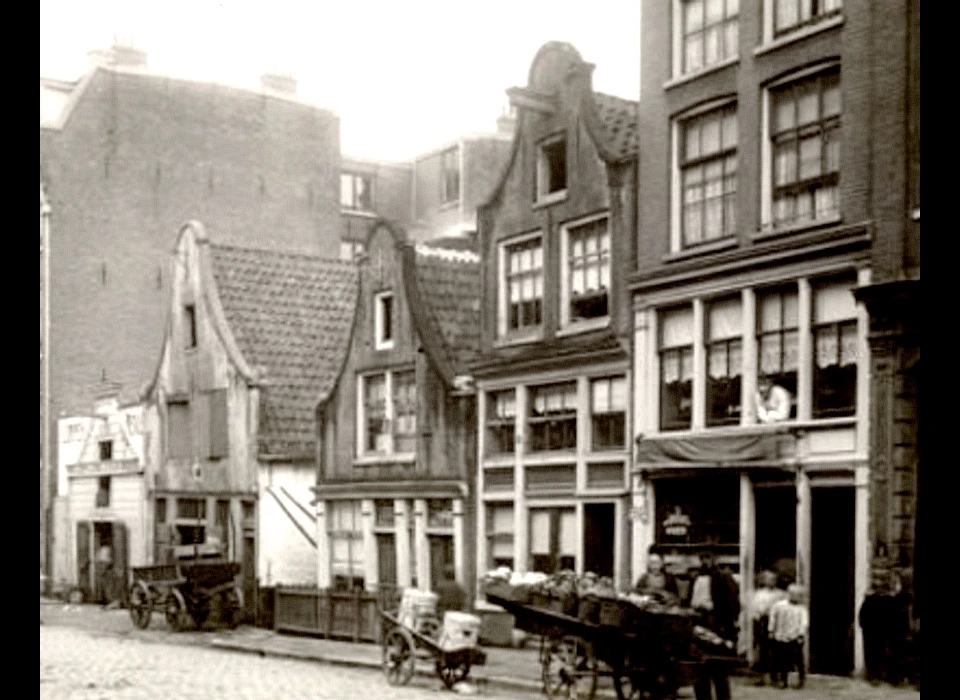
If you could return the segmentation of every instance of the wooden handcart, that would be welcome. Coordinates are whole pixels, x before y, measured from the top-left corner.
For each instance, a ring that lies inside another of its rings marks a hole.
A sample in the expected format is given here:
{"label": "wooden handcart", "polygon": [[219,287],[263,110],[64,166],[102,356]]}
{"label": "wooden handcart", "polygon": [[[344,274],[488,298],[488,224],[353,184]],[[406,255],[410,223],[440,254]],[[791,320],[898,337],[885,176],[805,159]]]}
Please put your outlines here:
{"label": "wooden handcart", "polygon": [[466,679],[472,666],[486,664],[486,654],[474,646],[450,650],[445,649],[441,644],[440,636],[441,624],[435,616],[418,619],[415,627],[402,623],[396,614],[380,611],[381,623],[383,669],[388,683],[392,685],[407,685],[415,672],[417,661],[432,661],[437,675],[447,687],[452,689],[455,684]]}
{"label": "wooden handcart", "polygon": [[676,697],[679,688],[696,683],[707,662],[737,664],[736,656],[716,656],[706,653],[697,645],[693,630],[693,619],[679,616],[649,614],[622,627],[590,621],[548,607],[522,602],[488,591],[486,599],[514,616],[516,628],[541,638],[540,657],[543,692],[547,695],[591,700],[595,696],[600,676],[610,676],[619,700],[665,700]]}
{"label": "wooden handcart", "polygon": [[133,568],[133,581],[129,596],[129,607],[132,620],[137,627],[144,629],[148,628],[153,611],[163,612],[170,627],[176,631],[184,630],[192,622],[198,630],[208,618],[213,607],[217,607],[222,621],[233,629],[239,622],[242,605],[242,597],[235,580],[241,569],[239,563],[220,561],[195,561],[167,565]]}

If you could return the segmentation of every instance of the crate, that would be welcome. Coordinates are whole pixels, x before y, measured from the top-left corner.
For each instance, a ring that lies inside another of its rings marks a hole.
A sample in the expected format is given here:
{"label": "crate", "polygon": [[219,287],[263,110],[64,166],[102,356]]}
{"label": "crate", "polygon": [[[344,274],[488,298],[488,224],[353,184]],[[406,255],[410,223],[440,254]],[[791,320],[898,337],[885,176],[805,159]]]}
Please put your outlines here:
{"label": "crate", "polygon": [[629,602],[617,599],[604,599],[600,601],[599,621],[599,625],[614,627],[623,629],[632,625],[636,614],[636,606]]}

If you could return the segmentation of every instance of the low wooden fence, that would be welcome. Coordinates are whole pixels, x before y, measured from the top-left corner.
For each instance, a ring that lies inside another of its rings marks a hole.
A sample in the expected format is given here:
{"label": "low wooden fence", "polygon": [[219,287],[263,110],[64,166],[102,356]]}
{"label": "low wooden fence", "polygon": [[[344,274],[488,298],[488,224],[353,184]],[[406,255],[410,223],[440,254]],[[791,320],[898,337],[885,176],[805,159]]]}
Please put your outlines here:
{"label": "low wooden fence", "polygon": [[314,635],[330,638],[357,641],[380,642],[380,610],[395,610],[399,604],[399,592],[395,589],[383,589],[377,592],[361,591],[337,591],[320,589],[313,587],[291,587],[277,586],[275,590],[274,629],[285,632]]}

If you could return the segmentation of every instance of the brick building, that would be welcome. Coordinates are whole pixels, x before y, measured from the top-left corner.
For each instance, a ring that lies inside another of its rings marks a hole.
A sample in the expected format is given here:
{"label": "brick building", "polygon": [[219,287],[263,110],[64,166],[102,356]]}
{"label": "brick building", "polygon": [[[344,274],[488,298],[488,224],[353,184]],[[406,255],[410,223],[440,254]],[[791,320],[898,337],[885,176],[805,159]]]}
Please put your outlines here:
{"label": "brick building", "polygon": [[[217,240],[337,257],[339,232],[339,120],[334,114],[296,100],[290,80],[268,82],[261,93],[148,74],[145,54],[129,47],[116,47],[98,54],[93,68],[77,82],[40,80],[40,179],[48,210],[47,264],[51,281],[46,355],[49,365],[49,417],[80,412],[90,405],[92,388],[106,371],[109,379],[122,384],[129,400],[152,374],[160,347],[170,282],[165,265],[176,231],[190,218],[203,220]],[[43,495],[49,498],[57,476],[51,474]]]}
{"label": "brick building", "polygon": [[[688,552],[711,546],[739,577],[743,602],[750,600],[755,572],[773,566],[807,586],[812,621],[807,651],[813,672],[845,674],[862,667],[862,643],[855,617],[868,587],[881,520],[898,529],[899,544],[909,545],[901,524],[877,500],[879,482],[899,499],[912,489],[912,471],[900,467],[878,481],[877,443],[907,459],[878,424],[877,358],[871,356],[871,320],[862,294],[878,281],[905,277],[914,249],[907,199],[911,127],[905,110],[913,76],[904,66],[912,12],[897,2],[777,0],[741,4],[731,0],[644,0],[642,10],[638,264],[633,280],[636,457],[634,546],[640,567],[650,546],[678,565]],[[780,388],[782,414],[757,393],[764,375]],[[919,222],[915,229],[916,273],[919,277]],[[894,392],[892,382],[884,391],[902,401],[910,391]],[[889,414],[902,420],[910,411],[905,409]]]}

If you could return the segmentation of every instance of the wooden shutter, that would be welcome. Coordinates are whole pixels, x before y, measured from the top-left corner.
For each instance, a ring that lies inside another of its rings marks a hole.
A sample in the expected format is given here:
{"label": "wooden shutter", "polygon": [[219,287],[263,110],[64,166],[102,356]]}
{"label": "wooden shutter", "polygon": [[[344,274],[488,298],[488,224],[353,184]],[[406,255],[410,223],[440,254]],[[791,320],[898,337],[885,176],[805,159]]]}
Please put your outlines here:
{"label": "wooden shutter", "polygon": [[209,392],[209,457],[215,459],[225,458],[229,453],[229,434],[227,400],[227,391],[222,389]]}

